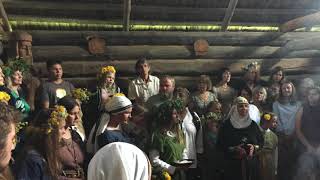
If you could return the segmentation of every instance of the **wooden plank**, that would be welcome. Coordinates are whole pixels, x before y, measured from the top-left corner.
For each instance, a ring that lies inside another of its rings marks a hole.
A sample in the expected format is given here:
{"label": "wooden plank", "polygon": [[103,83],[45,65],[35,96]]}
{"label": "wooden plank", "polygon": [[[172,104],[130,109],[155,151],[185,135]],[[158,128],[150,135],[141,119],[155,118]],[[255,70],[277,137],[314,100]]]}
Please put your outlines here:
{"label": "wooden plank", "polygon": [[4,30],[8,32],[12,32],[12,29],[8,19],[8,17],[3,5],[2,1],[0,1],[0,14],[2,21],[3,27],[4,25]]}
{"label": "wooden plank", "polygon": [[[66,2],[62,3],[56,2],[29,1],[13,0],[5,0],[4,4],[8,14],[25,15],[33,15],[43,17],[61,17],[89,19],[89,18],[105,20],[120,19],[122,18],[122,6],[118,4],[96,3]],[[226,10],[226,8],[201,8],[181,7],[159,6],[150,6],[134,5],[132,8],[132,15],[131,13],[132,20],[149,20],[156,21],[154,20],[170,21],[174,20],[178,22],[199,21],[222,21]],[[317,11],[314,9],[253,9],[239,8],[235,10],[233,20],[241,22],[258,22],[281,23],[297,17],[300,17]]]}
{"label": "wooden plank", "polygon": [[[192,46],[149,46],[138,45],[134,46],[106,46],[106,53],[101,56],[96,56],[92,55],[87,51],[86,47],[74,46],[33,46],[33,55],[34,61],[43,61],[54,60],[59,59],[64,61],[83,60],[83,61],[95,59],[95,60],[104,59],[114,60],[131,59],[137,59],[142,57],[146,57],[149,59],[191,59],[196,57],[193,51]],[[281,47],[263,46],[249,46],[245,47],[241,46],[210,46],[208,49],[208,53],[201,58],[207,59],[218,58],[263,58],[274,57],[273,54],[277,52]]]}
{"label": "wooden plank", "polygon": [[[196,76],[202,74],[209,74],[213,75],[217,73],[222,67],[226,67],[230,68],[231,72],[236,75],[240,75],[242,73],[242,69],[244,65],[254,61],[261,63],[262,69],[262,74],[269,74],[270,69],[276,66],[282,66],[287,72],[292,73],[296,73],[300,74],[305,73],[320,72],[320,61],[316,58],[293,58],[289,59],[254,59],[256,60],[248,59],[192,59],[182,60],[184,59],[175,60],[154,60],[150,61],[152,72],[157,75],[169,74],[174,75],[183,75]],[[124,61],[100,61],[80,62],[82,61],[63,62],[64,72],[67,77],[82,77],[95,76],[96,74],[103,65],[113,65],[117,70],[117,76],[134,76],[135,74],[134,66],[136,61],[134,60],[128,60]],[[37,68],[43,70],[45,69],[45,62],[38,62],[33,65]],[[43,71],[44,77],[46,72]]]}
{"label": "wooden plank", "polygon": [[191,45],[198,39],[206,39],[211,46],[243,46],[241,45],[250,46],[260,45],[277,46],[282,46],[293,40],[298,40],[308,38],[320,37],[320,32],[294,32],[288,33],[266,32],[157,32],[153,31],[133,32],[109,31],[101,31],[97,32],[89,31],[27,31],[33,36],[33,46],[48,45],[80,45],[84,46],[87,45],[86,37],[90,35],[96,34],[105,39],[108,45]]}
{"label": "wooden plank", "polygon": [[131,6],[131,0],[124,0],[123,15],[123,31],[129,31],[130,27],[130,22]]}
{"label": "wooden plank", "polygon": [[297,29],[300,28],[311,26],[311,27],[315,25],[319,25],[320,23],[320,12],[316,12],[316,13],[311,14],[301,17],[296,18],[284,23],[284,24],[280,26],[280,31],[283,32],[289,32]]}
{"label": "wooden plank", "polygon": [[223,31],[223,32],[227,30],[229,23],[230,23],[236,8],[238,1],[239,0],[230,0],[228,6],[228,7],[225,14],[221,27],[221,31]]}

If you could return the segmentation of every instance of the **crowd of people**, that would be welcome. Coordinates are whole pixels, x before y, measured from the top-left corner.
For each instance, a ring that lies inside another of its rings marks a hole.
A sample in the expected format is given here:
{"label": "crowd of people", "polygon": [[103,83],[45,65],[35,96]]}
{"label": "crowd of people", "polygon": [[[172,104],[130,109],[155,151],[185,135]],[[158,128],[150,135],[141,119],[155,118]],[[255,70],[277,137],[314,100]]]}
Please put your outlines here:
{"label": "crowd of people", "polygon": [[0,179],[33,180],[112,180],[116,179],[123,180],[168,180],[172,179],[181,180],[277,180],[313,180],[320,179],[320,135],[316,132],[320,127],[320,123],[317,119],[320,115],[320,89],[310,77],[300,81],[296,90],[294,83],[286,79],[284,68],[276,67],[271,70],[269,79],[265,81],[260,78],[260,67],[258,63],[253,62],[243,67],[243,77],[234,79],[229,68],[222,68],[217,75],[217,81],[213,84],[209,76],[201,75],[198,80],[195,93],[183,87],[176,87],[175,79],[167,74],[159,78],[150,74],[152,67],[144,57],[136,62],[135,69],[138,77],[130,81],[127,94],[116,84],[116,66],[103,66],[97,73],[97,86],[91,91],[75,87],[69,82],[63,79],[63,70],[61,61],[47,61],[48,80],[42,83],[36,95],[35,109],[30,108],[27,101],[27,91],[23,80],[29,69],[22,59],[14,60],[0,68],[0,150]]}

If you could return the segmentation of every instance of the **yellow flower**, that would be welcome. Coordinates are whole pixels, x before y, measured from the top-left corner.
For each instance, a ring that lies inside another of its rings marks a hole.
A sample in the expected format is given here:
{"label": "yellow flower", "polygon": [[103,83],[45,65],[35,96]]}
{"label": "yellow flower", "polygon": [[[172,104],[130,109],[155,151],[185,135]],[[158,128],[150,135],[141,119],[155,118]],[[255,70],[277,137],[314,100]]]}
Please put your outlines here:
{"label": "yellow flower", "polygon": [[72,92],[72,95],[74,98],[79,100],[83,102],[87,102],[89,99],[91,94],[90,93],[87,89],[83,88],[84,89],[80,88],[76,88],[78,89],[74,89]]}
{"label": "yellow flower", "polygon": [[168,172],[165,171],[162,173],[165,179],[166,180],[171,180],[171,177]]}
{"label": "yellow flower", "polygon": [[115,97],[125,96],[123,93],[117,93],[112,96],[116,96]]}
{"label": "yellow flower", "polygon": [[3,91],[0,91],[0,101],[3,101],[8,102],[10,99],[10,95]]}
{"label": "yellow flower", "polygon": [[271,115],[270,114],[266,114],[263,116],[265,120],[269,121],[271,119]]}
{"label": "yellow flower", "polygon": [[50,117],[50,119],[48,121],[48,126],[49,126],[47,130],[47,134],[50,134],[52,130],[54,127],[58,127],[59,125],[59,121],[64,120],[65,120],[68,114],[65,108],[66,107],[61,106],[57,106],[56,104],[55,109],[55,110],[51,112]]}
{"label": "yellow flower", "polygon": [[109,72],[114,73],[116,73],[116,71],[114,67],[112,66],[106,66],[101,69],[101,74],[104,74]]}

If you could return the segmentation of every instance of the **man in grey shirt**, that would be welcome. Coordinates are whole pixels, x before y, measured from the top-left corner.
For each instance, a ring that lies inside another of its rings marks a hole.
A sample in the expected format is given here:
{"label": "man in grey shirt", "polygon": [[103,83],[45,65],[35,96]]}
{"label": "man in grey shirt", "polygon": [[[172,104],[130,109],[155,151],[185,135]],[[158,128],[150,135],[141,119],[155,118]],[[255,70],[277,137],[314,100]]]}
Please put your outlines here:
{"label": "man in grey shirt", "polygon": [[42,84],[41,89],[41,97],[40,104],[41,102],[41,107],[46,109],[49,108],[54,107],[57,103],[57,101],[67,95],[71,95],[71,93],[74,88],[74,86],[69,82],[62,79],[63,74],[62,63],[61,61],[47,61],[48,79],[47,81]]}

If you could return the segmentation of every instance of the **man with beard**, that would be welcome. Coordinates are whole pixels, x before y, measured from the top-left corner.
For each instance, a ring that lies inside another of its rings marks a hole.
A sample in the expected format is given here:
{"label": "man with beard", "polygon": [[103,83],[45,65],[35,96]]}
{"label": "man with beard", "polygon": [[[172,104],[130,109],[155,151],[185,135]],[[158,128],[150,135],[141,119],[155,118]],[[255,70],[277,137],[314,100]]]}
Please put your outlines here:
{"label": "man with beard", "polygon": [[57,104],[57,101],[67,95],[71,95],[71,93],[74,88],[74,86],[69,82],[62,79],[63,74],[62,63],[61,61],[48,61],[47,63],[48,77],[48,81],[44,82],[40,89],[41,97],[40,104],[41,102],[41,108],[47,109],[53,107]]}
{"label": "man with beard", "polygon": [[175,82],[174,78],[168,75],[164,75],[160,80],[160,83],[159,94],[152,96],[148,99],[145,105],[145,106],[147,110],[148,111],[146,116],[147,118],[148,129],[153,128],[153,121],[152,123],[153,118],[152,118],[155,113],[160,105],[164,102],[173,98],[173,94],[175,87]]}

